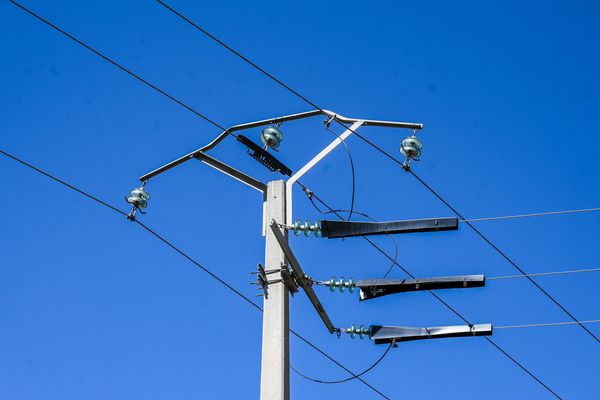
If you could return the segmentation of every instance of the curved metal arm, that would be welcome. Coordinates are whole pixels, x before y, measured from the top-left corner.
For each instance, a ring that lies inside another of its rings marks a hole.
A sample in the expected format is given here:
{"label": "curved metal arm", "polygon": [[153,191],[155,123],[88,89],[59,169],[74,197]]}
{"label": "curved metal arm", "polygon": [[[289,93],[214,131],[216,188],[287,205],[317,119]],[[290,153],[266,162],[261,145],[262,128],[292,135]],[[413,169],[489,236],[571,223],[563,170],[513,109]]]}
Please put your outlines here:
{"label": "curved metal arm", "polygon": [[214,148],[228,136],[233,134],[233,132],[279,123],[321,115],[325,115],[342,123],[354,123],[361,121],[362,125],[386,127],[391,128],[415,129],[419,130],[423,128],[423,124],[417,123],[359,119],[345,117],[328,110],[313,110],[305,112],[267,119],[232,126],[220,134],[208,144],[181,157],[140,177],[140,181],[145,182],[154,177],[186,161],[196,157],[200,153],[205,153]]}

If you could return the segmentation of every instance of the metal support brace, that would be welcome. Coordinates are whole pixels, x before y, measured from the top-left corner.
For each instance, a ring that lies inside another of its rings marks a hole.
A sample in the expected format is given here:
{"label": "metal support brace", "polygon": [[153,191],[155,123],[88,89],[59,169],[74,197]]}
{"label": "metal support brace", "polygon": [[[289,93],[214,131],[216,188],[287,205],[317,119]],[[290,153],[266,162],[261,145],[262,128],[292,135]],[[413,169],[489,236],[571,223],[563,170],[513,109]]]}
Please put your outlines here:
{"label": "metal support brace", "polygon": [[335,333],[335,328],[318,298],[312,287],[312,280],[305,274],[296,258],[286,242],[285,238],[278,227],[276,221],[271,221],[270,227],[292,269],[295,278],[298,284],[305,292],[309,300],[317,312],[330,333]]}
{"label": "metal support brace", "polygon": [[[306,164],[286,181],[286,188],[288,203],[287,201],[286,220],[287,225],[291,225],[293,220],[292,192],[294,183],[299,179],[333,150],[353,133],[361,127],[366,122],[362,120],[358,120],[353,123],[351,127],[346,130],[337,138],[315,156]],[[334,114],[331,118],[336,118]]]}

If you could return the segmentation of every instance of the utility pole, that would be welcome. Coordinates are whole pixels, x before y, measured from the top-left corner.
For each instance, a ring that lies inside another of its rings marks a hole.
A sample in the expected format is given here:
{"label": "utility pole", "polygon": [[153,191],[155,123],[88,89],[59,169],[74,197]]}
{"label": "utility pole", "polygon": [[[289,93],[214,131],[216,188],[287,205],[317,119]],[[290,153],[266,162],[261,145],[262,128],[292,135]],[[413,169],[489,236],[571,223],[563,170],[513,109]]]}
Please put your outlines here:
{"label": "utility pole", "polygon": [[[335,328],[312,287],[315,281],[306,274],[288,245],[288,231],[293,221],[292,190],[295,183],[345,140],[363,126],[408,129],[413,130],[413,137],[403,139],[401,152],[407,157],[406,169],[410,160],[419,157],[421,145],[414,135],[423,125],[415,123],[348,118],[328,110],[320,109],[236,125],[228,128],[206,145],[141,176],[142,186],[131,191],[131,195],[125,199],[133,206],[129,218],[134,221],[136,213],[146,208],[149,195],[145,190],[145,185],[151,179],[189,160],[195,159],[259,192],[263,201],[263,235],[266,239],[264,268],[259,265],[257,278],[264,294],[260,400],[290,400],[289,327],[289,295],[298,292],[300,287],[315,309],[330,334],[352,333],[348,330]],[[333,120],[351,126],[294,173],[270,153],[269,149],[276,150],[284,137],[279,128],[282,123],[320,116],[326,118],[324,122],[327,128]],[[270,171],[290,178],[286,180],[273,180],[267,184],[207,154],[230,136],[247,148],[247,153]],[[450,227],[441,226],[442,218],[426,222],[405,221],[399,224],[377,225],[340,225],[328,220],[326,237],[342,237],[348,233],[377,234],[415,231],[446,230]],[[414,340],[427,337],[422,331],[400,327],[386,327],[376,326],[379,332],[378,341]],[[396,287],[386,282],[365,281],[365,290],[376,291],[370,297],[411,290],[410,286],[420,286],[422,281],[396,283]],[[236,132],[254,129],[265,126],[261,134],[262,147],[246,137]],[[453,335],[464,334],[463,330],[457,333],[455,327],[443,327],[438,336],[443,337],[450,328]],[[330,290],[337,288],[341,290],[349,283],[331,281]],[[315,230],[317,226],[309,227],[308,220],[302,228],[307,234],[309,229]],[[358,333],[361,338],[368,333],[362,326]],[[451,283],[441,282],[437,284],[455,286]],[[381,293],[381,285],[386,286]]]}
{"label": "utility pole", "polygon": [[[289,344],[289,291],[283,279],[273,279],[277,282],[270,283],[264,297],[263,318],[262,351],[260,400],[289,400],[290,395]],[[283,224],[286,220],[286,192],[285,180],[275,180],[268,183],[267,187],[264,215],[265,221],[275,221]],[[271,229],[266,229],[265,268],[268,271],[280,270],[285,263],[285,255]],[[267,275],[267,279],[271,277],[281,277],[281,273]],[[283,232],[287,242],[287,231]]]}

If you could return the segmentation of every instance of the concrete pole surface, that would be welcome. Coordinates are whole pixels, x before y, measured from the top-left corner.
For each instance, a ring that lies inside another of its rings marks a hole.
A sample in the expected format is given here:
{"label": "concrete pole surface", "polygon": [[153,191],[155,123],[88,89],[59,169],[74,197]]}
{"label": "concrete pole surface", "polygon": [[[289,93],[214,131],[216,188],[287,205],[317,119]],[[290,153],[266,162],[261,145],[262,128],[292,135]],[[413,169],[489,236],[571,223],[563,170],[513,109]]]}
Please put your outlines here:
{"label": "concrete pole surface", "polygon": [[[264,298],[261,375],[260,400],[289,400],[290,395],[289,342],[289,294],[288,289],[283,282],[268,284],[268,298]],[[268,182],[265,212],[265,221],[267,226],[274,220],[279,223],[286,223],[286,197],[285,182],[281,180]],[[280,269],[285,260],[285,256],[271,230],[266,228],[265,270],[271,270]],[[268,280],[276,280],[281,278],[281,273],[267,275]],[[288,233],[284,231],[286,238]]]}

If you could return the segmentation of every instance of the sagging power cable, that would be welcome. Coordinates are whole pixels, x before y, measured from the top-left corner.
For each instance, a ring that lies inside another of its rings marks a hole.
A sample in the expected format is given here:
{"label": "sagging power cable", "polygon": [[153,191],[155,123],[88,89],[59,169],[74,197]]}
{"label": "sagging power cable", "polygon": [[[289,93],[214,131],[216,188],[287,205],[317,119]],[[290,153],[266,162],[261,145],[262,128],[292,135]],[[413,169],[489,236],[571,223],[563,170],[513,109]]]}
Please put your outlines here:
{"label": "sagging power cable", "polygon": [[[248,297],[235,288],[210,270],[202,265],[197,261],[161,235],[136,219],[134,220],[137,224],[169,247],[192,263],[239,297],[254,308],[262,312],[262,308]],[[11,154],[0,149],[1,154],[53,180],[70,189],[123,216],[127,217],[128,214],[122,211],[97,197],[92,195],[41,169]],[[390,399],[378,389],[355,374],[345,366],[323,351],[301,335],[292,329],[290,329],[290,333],[297,337],[318,352],[351,375],[349,379],[357,379],[385,399]]]}

